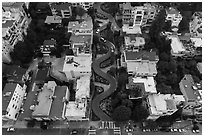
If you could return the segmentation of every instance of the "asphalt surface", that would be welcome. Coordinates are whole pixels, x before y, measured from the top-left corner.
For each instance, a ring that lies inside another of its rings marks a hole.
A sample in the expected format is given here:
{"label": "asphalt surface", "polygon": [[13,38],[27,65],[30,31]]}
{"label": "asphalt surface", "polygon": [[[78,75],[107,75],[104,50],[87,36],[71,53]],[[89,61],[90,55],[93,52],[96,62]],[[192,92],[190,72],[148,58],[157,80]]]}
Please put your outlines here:
{"label": "asphalt surface", "polygon": [[[106,90],[100,94],[95,97],[92,101],[92,109],[95,114],[101,119],[99,120],[110,121],[111,119],[111,117],[104,112],[100,107],[100,102],[109,96],[115,91],[117,87],[117,83],[115,78],[108,74],[102,71],[101,67],[100,69],[100,64],[112,56],[112,48],[116,48],[115,47],[110,41],[103,42],[108,48],[108,52],[104,55],[97,59],[93,61],[92,66],[93,69],[96,74],[102,77],[108,81],[110,85],[110,87]],[[99,29],[98,28],[99,32],[97,35],[95,30],[94,32],[94,35],[98,36],[100,40],[101,37],[99,33],[105,29],[107,25],[103,25],[105,26],[101,26]],[[105,13],[104,15],[111,19],[111,23],[113,21],[115,21],[113,17],[106,13],[104,12],[102,13]],[[98,6],[97,4],[98,9],[101,11],[100,6],[101,5],[100,2]]]}

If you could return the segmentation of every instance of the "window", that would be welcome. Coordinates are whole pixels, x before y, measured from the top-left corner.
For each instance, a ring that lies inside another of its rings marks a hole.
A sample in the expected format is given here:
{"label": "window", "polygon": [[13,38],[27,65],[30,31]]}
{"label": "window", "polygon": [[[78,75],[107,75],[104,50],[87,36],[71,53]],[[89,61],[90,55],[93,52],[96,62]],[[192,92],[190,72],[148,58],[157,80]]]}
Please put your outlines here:
{"label": "window", "polygon": [[17,112],[15,115],[15,118],[17,118],[18,114]]}
{"label": "window", "polygon": [[142,14],[142,11],[137,11],[137,14]]}
{"label": "window", "polygon": [[14,103],[12,107],[14,108],[15,104],[14,106]]}
{"label": "window", "polygon": [[140,22],[142,18],[142,16],[137,16],[135,21],[138,22]]}

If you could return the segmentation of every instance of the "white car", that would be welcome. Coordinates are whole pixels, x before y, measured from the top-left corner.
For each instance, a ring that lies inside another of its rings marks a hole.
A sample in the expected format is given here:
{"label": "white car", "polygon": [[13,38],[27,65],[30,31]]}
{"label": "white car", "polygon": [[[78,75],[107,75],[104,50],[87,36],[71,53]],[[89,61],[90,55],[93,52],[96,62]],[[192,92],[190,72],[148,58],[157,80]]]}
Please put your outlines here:
{"label": "white car", "polygon": [[96,34],[98,34],[100,30],[98,28],[96,31]]}
{"label": "white car", "polygon": [[7,127],[7,132],[14,132],[15,130],[15,128],[13,127],[9,127],[8,129]]}
{"label": "white car", "polygon": [[102,37],[101,38],[101,39],[105,44],[106,40]]}

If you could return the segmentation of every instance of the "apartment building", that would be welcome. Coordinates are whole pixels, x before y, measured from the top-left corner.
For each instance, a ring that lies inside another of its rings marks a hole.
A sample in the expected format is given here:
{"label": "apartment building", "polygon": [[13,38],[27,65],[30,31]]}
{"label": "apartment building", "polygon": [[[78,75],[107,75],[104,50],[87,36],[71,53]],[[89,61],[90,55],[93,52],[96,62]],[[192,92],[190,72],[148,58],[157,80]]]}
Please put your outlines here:
{"label": "apartment building", "polygon": [[19,40],[23,40],[23,35],[26,35],[29,22],[29,20],[25,11],[26,5],[25,7],[25,3],[21,2],[3,2],[2,5],[2,42],[3,40],[2,54],[3,62],[8,63],[12,62],[11,61],[10,54],[8,53],[13,50],[14,46]]}
{"label": "apartment building", "polygon": [[120,4],[120,7],[122,11],[123,16],[122,20],[124,25],[125,24],[130,24],[130,26],[138,25],[139,26],[145,25],[151,23],[154,19],[157,13],[158,13],[158,9],[156,5],[153,5],[149,3],[145,3],[143,6],[138,6],[132,7],[130,3],[131,2],[127,2],[127,3]]}
{"label": "apartment building", "polygon": [[[172,29],[179,28],[178,27],[178,26],[182,19],[182,16],[178,10],[172,7],[171,7],[167,9],[166,10],[166,19],[167,21],[171,21],[171,25]],[[177,30],[179,29],[175,29]]]}
{"label": "apartment building", "polygon": [[143,76],[155,76],[157,73],[156,68],[156,64],[159,60],[158,55],[157,57],[156,52],[152,51],[153,52],[141,51],[137,52],[131,51],[125,51],[122,57],[122,61],[121,64],[127,67],[128,74],[131,75],[136,76],[134,75]]}
{"label": "apartment building", "polygon": [[57,86],[55,82],[53,81],[48,81],[48,83],[45,83],[42,89],[42,90],[39,91],[37,97],[37,102],[30,106],[30,109],[33,110],[32,115],[31,117],[39,121],[46,120],[63,120],[66,118],[64,117],[66,105],[68,103],[69,97],[69,91],[67,87],[65,86]]}
{"label": "apartment building", "polygon": [[44,56],[50,56],[52,50],[55,50],[56,42],[56,40],[52,39],[48,40],[46,40],[44,41],[42,46],[40,47],[41,51],[41,52],[43,55]]}
{"label": "apartment building", "polygon": [[91,71],[92,57],[89,55],[87,55],[83,54],[85,55],[71,56],[66,56],[65,59],[63,68],[63,72],[64,72],[68,80],[69,79],[74,79],[78,78],[82,76],[91,76]]}
{"label": "apartment building", "polygon": [[5,86],[3,91],[2,92],[2,120],[17,120],[18,116],[19,116],[19,112],[23,103],[23,99],[26,91],[26,87],[28,86],[24,85],[23,87],[16,83],[7,83]]}
{"label": "apartment building", "polygon": [[73,50],[75,55],[82,54],[91,54],[91,47],[93,40],[93,25],[92,20],[90,16],[86,14],[85,16],[86,16],[85,20],[79,23],[78,21],[69,22],[68,27],[68,33],[72,33],[72,34],[69,41],[71,46]]}
{"label": "apartment building", "polygon": [[80,121],[89,120],[88,101],[89,103],[90,95],[90,76],[83,76],[76,80],[76,89],[75,100],[72,101],[70,100],[66,107],[66,111],[65,116],[68,121],[74,120],[76,121]]}
{"label": "apartment building", "polygon": [[80,6],[83,7],[87,12],[88,9],[93,7],[94,2],[73,2],[70,4],[74,7]]}
{"label": "apartment building", "polygon": [[145,40],[142,36],[134,34],[130,34],[125,36],[124,35],[125,45],[125,49],[129,51],[135,51],[139,52],[140,50],[144,49],[145,41]]}
{"label": "apartment building", "polygon": [[192,16],[192,20],[189,24],[189,28],[190,32],[191,33],[193,37],[197,37],[202,38],[202,12],[195,12]]}
{"label": "apartment building", "polygon": [[51,2],[49,3],[51,11],[53,16],[59,16],[63,18],[70,18],[72,15],[72,10],[71,6],[72,6],[70,3],[66,2],[56,2],[58,3],[54,2]]}
{"label": "apartment building", "polygon": [[196,84],[193,79],[191,75],[187,74],[186,74],[180,82],[179,85],[181,91],[185,99],[185,108],[183,109],[188,108],[192,108],[197,106],[201,104],[202,102],[202,88],[203,87],[199,88],[200,84]]}
{"label": "apartment building", "polygon": [[147,119],[155,120],[159,118],[160,117],[165,116],[169,116],[173,114],[178,110],[176,106],[177,105],[178,105],[180,101],[176,101],[174,97],[174,95],[168,94],[151,94],[149,95],[148,95],[147,99],[147,103],[149,110],[150,115],[149,115]]}

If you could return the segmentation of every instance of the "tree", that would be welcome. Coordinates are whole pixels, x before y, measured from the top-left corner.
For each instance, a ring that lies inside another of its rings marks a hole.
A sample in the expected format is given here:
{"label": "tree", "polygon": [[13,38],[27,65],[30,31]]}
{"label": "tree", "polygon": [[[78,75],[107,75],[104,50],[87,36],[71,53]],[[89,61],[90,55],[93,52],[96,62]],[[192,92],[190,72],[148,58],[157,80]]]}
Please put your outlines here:
{"label": "tree", "polygon": [[135,107],[132,114],[132,119],[135,121],[141,121],[145,119],[149,116],[149,112],[144,105],[138,105],[140,106],[135,106]]}
{"label": "tree", "polygon": [[177,70],[177,64],[175,60],[171,60],[168,65],[169,72],[176,72]]}
{"label": "tree", "polygon": [[77,15],[80,16],[80,19],[86,12],[83,7],[79,6],[77,6],[75,10]]}
{"label": "tree", "polygon": [[169,68],[167,67],[169,67],[168,62],[164,61],[160,61],[157,63],[158,69],[159,70],[164,74],[167,73]]}
{"label": "tree", "polygon": [[156,85],[157,91],[158,92],[162,94],[172,94],[173,93],[172,90],[171,86],[168,86],[164,83],[159,83]]}
{"label": "tree", "polygon": [[178,83],[178,78],[176,73],[172,73],[174,74],[170,74],[167,78],[167,84],[173,86]]}
{"label": "tree", "polygon": [[129,99],[123,99],[121,104],[124,106],[129,107],[127,108],[132,108],[133,106],[133,104],[131,100]]}
{"label": "tree", "polygon": [[155,79],[157,82],[158,83],[166,83],[167,77],[160,72],[158,72],[158,73],[155,78]]}
{"label": "tree", "polygon": [[179,28],[178,32],[181,33],[189,32],[189,22],[185,16],[184,15],[180,23],[179,24],[178,28]]}
{"label": "tree", "polygon": [[131,109],[125,106],[121,105],[122,106],[119,106],[115,109],[114,110],[112,116],[113,120],[118,121],[125,121],[130,119],[131,113]]}
{"label": "tree", "polygon": [[169,61],[170,59],[170,55],[165,52],[162,52],[159,57],[160,60],[165,61]]}

